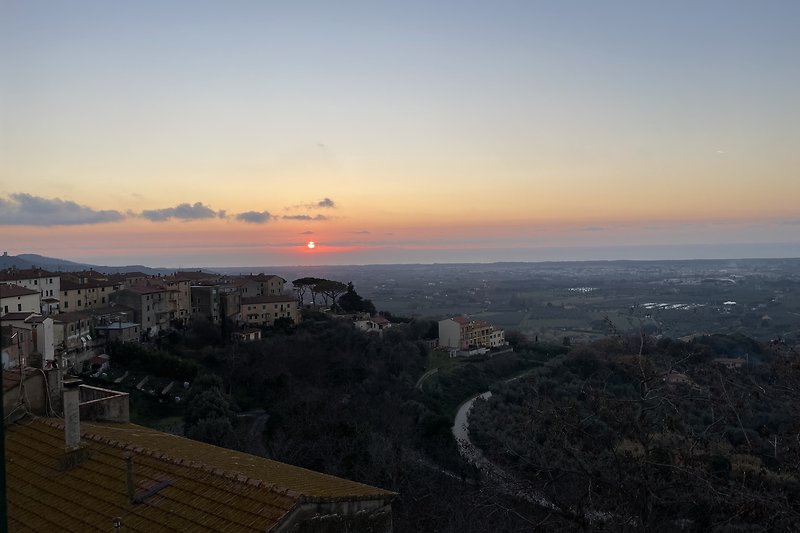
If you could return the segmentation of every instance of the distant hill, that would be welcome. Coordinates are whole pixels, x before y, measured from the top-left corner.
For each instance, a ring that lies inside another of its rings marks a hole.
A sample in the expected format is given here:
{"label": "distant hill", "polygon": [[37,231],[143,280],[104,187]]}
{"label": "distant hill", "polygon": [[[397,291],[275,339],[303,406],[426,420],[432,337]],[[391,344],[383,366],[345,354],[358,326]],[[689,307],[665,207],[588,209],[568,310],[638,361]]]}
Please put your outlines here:
{"label": "distant hill", "polygon": [[30,265],[46,269],[66,271],[76,271],[83,270],[90,267],[90,265],[83,264],[66,260],[38,255],[39,254],[19,254],[15,258],[25,261]]}
{"label": "distant hill", "polygon": [[21,259],[16,256],[1,255],[0,258],[0,269],[13,268],[17,268],[21,269],[30,268],[31,264],[23,259]]}
{"label": "distant hill", "polygon": [[53,271],[71,272],[92,269],[99,272],[108,273],[135,272],[142,272],[148,274],[168,274],[176,271],[176,269],[162,268],[153,268],[142,265],[110,266],[106,266],[81,263],[55,258],[48,257],[35,254],[20,254],[16,256],[6,255],[0,256],[0,269],[13,268],[24,269],[28,269],[36,267]]}

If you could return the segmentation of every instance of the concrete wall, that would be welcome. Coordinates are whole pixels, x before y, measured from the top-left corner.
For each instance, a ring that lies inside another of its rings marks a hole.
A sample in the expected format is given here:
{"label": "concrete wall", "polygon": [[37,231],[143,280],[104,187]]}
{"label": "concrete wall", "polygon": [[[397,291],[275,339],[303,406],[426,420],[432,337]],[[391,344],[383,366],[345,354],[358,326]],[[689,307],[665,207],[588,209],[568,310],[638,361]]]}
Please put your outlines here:
{"label": "concrete wall", "polygon": [[6,307],[8,313],[23,312],[40,313],[40,294],[28,294],[30,295],[11,296],[0,298],[0,316],[6,315]]}
{"label": "concrete wall", "polygon": [[458,349],[462,347],[461,330],[461,325],[451,319],[446,319],[439,322],[439,346]]}
{"label": "concrete wall", "polygon": [[[27,411],[39,415],[44,415],[47,397],[43,374],[39,370],[27,369],[24,374],[24,387],[21,391],[19,385],[3,391],[3,401],[5,420],[6,425],[26,415]],[[18,383],[20,373],[18,369],[4,372],[4,381],[14,377]]]}
{"label": "concrete wall", "polygon": [[36,350],[40,353],[43,359],[43,366],[47,366],[47,361],[53,361],[55,358],[54,323],[52,318],[48,317],[41,322],[34,325],[34,330],[36,346]]}
{"label": "concrete wall", "polygon": [[130,422],[129,405],[129,395],[126,393],[84,385],[80,385],[80,416],[81,420],[100,420],[125,423]]}

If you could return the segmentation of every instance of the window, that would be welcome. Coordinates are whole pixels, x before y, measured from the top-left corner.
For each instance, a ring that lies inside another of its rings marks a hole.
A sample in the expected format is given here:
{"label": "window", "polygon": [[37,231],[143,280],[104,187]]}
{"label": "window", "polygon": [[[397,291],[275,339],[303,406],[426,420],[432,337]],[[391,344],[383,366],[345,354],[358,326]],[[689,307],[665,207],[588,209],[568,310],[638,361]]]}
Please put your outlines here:
{"label": "window", "polygon": [[8,305],[4,306],[4,313],[8,313],[8,306],[6,306]]}
{"label": "window", "polygon": [[36,280],[34,280],[34,285],[38,285],[38,279]]}
{"label": "window", "polygon": [[52,284],[53,282],[52,278],[49,278],[48,280],[48,284]]}
{"label": "window", "polygon": [[82,302],[79,298],[77,301],[77,305],[78,307],[82,306]]}
{"label": "window", "polygon": [[105,303],[105,297],[102,297],[101,299],[101,303]]}
{"label": "window", "polygon": [[66,301],[64,303],[64,307],[65,309],[68,308],[68,303],[70,302]]}
{"label": "window", "polygon": [[22,305],[20,304],[18,304],[18,311],[22,311]]}

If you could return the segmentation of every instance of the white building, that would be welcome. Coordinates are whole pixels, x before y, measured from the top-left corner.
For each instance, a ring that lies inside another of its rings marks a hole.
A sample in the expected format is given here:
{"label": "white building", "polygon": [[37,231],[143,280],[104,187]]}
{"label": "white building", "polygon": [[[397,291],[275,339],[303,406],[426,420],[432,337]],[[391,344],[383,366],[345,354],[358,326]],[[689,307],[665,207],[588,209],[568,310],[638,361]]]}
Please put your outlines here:
{"label": "white building", "polygon": [[370,332],[376,332],[380,335],[386,329],[391,328],[391,322],[382,316],[367,317],[361,318],[354,321],[355,327],[360,330]]}
{"label": "white building", "polygon": [[8,269],[0,272],[0,283],[8,283],[39,292],[40,296],[40,307],[35,310],[44,314],[58,313],[59,309],[60,285],[60,275],[55,273],[39,269]]}
{"label": "white building", "polygon": [[6,314],[22,312],[37,313],[41,312],[41,295],[39,291],[8,283],[0,283],[0,317]]}
{"label": "white building", "polygon": [[30,312],[7,313],[3,318],[3,326],[11,328],[11,333],[17,333],[17,343],[13,342],[3,348],[17,348],[14,352],[15,356],[11,361],[7,361],[8,357],[4,354],[4,366],[8,363],[12,366],[16,366],[19,360],[24,361],[24,365],[31,366],[34,358],[39,359],[42,368],[51,368],[55,357],[54,322],[52,317]]}
{"label": "white building", "polygon": [[472,347],[485,348],[496,348],[506,345],[504,331],[493,326],[485,321],[472,319],[465,317],[454,317],[439,321],[439,346],[460,350],[466,350]]}

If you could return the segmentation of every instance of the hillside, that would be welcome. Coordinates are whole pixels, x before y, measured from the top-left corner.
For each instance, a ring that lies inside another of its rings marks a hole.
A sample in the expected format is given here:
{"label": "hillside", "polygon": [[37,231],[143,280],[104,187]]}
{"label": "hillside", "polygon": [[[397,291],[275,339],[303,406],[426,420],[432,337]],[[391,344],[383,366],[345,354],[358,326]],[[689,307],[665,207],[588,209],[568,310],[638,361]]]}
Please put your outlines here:
{"label": "hillside", "polygon": [[96,265],[84,263],[79,263],[57,258],[48,257],[35,254],[20,254],[15,256],[9,255],[4,255],[0,256],[0,269],[13,268],[21,269],[40,268],[53,271],[72,272],[92,269],[96,271],[107,273],[134,272],[141,272],[149,274],[167,274],[175,271],[175,269],[165,268],[154,268],[141,265],[110,266]]}
{"label": "hillside", "polygon": [[796,353],[779,344],[762,345],[742,336],[712,335],[698,338],[690,342],[645,340],[641,348],[639,339],[606,339],[555,358],[522,380],[496,386],[490,399],[475,401],[469,427],[471,438],[494,463],[518,476],[531,490],[543,495],[573,525],[600,520],[612,531],[635,524],[641,529],[652,531],[683,529],[710,531],[791,530],[800,520],[796,496],[800,486],[797,397],[798,369]]}

